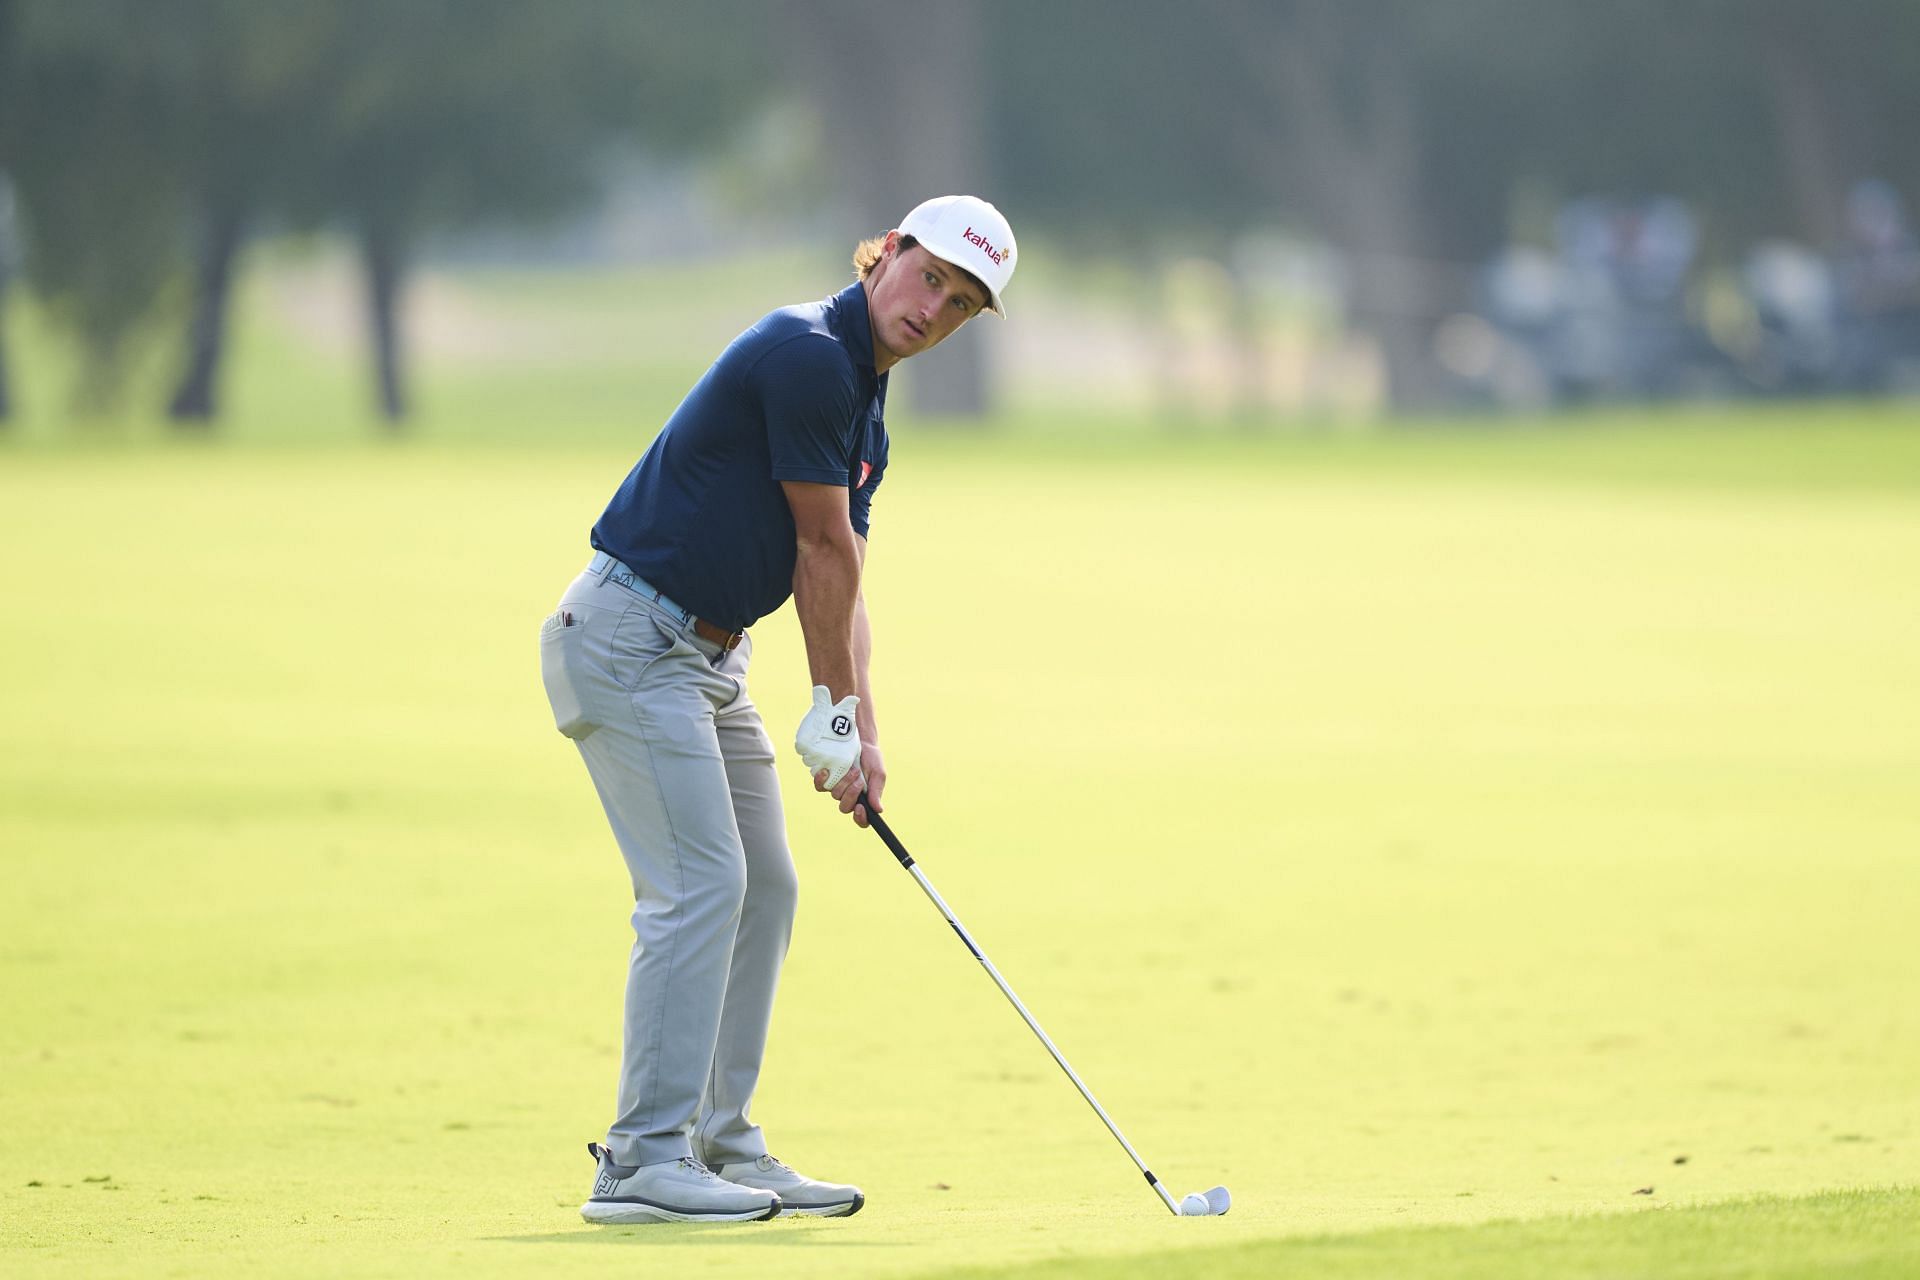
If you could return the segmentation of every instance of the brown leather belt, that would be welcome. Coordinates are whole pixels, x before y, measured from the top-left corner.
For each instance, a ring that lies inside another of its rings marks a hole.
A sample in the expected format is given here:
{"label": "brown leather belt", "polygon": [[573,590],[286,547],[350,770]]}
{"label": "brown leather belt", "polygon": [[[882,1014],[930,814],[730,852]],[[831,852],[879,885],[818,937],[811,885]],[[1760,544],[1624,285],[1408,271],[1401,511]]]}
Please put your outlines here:
{"label": "brown leather belt", "polygon": [[698,617],[693,617],[690,625],[695,634],[721,647],[723,651],[730,651],[737,647],[745,635],[743,631],[730,631]]}

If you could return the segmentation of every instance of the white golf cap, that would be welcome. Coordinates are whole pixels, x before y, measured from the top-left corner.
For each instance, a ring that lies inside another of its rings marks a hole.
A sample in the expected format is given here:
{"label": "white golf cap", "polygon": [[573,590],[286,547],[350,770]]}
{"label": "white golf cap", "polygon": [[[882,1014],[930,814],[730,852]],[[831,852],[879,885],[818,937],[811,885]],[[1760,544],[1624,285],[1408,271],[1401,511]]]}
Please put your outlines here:
{"label": "white golf cap", "polygon": [[897,228],[904,235],[910,235],[935,256],[976,276],[988,291],[990,309],[1005,317],[1002,294],[1015,269],[1016,247],[1010,225],[993,204],[972,195],[950,195],[927,200],[910,211]]}

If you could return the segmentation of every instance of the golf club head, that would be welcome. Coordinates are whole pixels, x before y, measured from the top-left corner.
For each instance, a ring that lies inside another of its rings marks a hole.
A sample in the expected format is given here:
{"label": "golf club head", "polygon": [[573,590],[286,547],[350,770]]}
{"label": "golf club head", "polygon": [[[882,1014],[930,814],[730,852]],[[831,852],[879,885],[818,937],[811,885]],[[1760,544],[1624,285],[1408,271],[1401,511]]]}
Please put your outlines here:
{"label": "golf club head", "polygon": [[1225,1186],[1217,1186],[1204,1193],[1191,1193],[1180,1201],[1177,1211],[1180,1216],[1220,1216],[1227,1212],[1231,1202],[1230,1195]]}

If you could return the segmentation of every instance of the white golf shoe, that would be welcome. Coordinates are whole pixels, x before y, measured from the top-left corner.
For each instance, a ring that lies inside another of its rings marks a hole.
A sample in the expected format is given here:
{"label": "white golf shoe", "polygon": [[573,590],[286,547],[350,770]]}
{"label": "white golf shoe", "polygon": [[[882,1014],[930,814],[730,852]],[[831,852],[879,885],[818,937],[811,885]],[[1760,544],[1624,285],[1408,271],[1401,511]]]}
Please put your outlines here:
{"label": "white golf shoe", "polygon": [[690,1157],[642,1166],[621,1166],[614,1163],[607,1147],[591,1142],[587,1149],[599,1164],[591,1197],[581,1206],[581,1215],[587,1222],[605,1224],[672,1222],[745,1222],[771,1219],[781,1213],[782,1203],[776,1192],[726,1181]]}
{"label": "white golf shoe", "polygon": [[772,1192],[778,1195],[782,1214],[829,1217],[853,1215],[864,1206],[864,1194],[856,1186],[829,1183],[806,1177],[770,1155],[762,1155],[754,1161],[722,1165],[718,1175],[728,1182]]}

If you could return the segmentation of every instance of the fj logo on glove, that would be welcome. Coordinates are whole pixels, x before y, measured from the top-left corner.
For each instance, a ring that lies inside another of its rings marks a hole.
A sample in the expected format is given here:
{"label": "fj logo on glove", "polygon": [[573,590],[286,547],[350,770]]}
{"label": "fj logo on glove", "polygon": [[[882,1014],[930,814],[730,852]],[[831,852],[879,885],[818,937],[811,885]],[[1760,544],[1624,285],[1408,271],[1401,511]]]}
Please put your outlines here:
{"label": "fj logo on glove", "polygon": [[845,736],[851,731],[851,722],[847,716],[835,716],[831,722],[831,729],[836,735]]}

